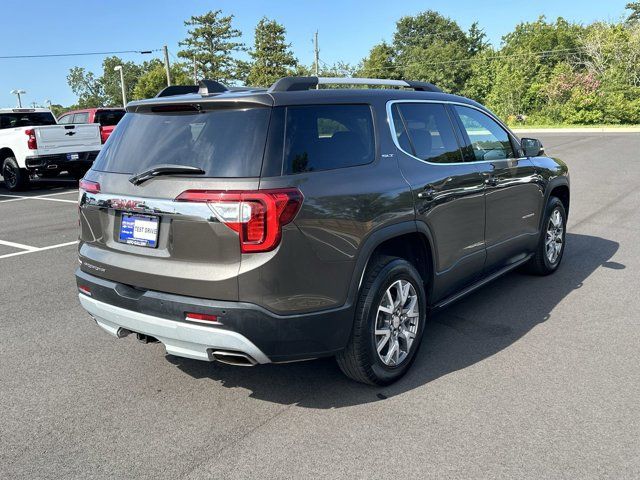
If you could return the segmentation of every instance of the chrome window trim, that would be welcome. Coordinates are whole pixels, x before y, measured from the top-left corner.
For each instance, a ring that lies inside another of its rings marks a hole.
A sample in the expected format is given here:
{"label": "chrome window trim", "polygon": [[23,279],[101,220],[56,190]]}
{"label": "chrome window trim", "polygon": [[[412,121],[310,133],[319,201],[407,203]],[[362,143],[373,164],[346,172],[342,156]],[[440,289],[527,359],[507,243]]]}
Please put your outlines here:
{"label": "chrome window trim", "polygon": [[[420,103],[443,104],[456,105],[474,109],[486,115],[491,119],[495,121],[499,126],[505,130],[509,137],[515,141],[517,147],[521,148],[519,140],[510,130],[507,126],[494,115],[483,109],[473,105],[462,102],[458,102],[445,100],[423,100],[404,99],[400,100],[391,100],[386,103],[387,121],[393,142],[398,150],[411,157],[421,162],[431,165],[443,166],[444,165],[465,165],[487,163],[493,163],[498,160],[488,160],[478,161],[460,162],[444,163],[430,162],[417,157],[401,148],[395,133],[395,125],[392,113],[392,106],[397,103]],[[524,157],[516,157],[512,159],[503,159],[506,160],[517,160]],[[451,125],[455,129],[458,125]],[[456,119],[450,119],[453,121]]]}

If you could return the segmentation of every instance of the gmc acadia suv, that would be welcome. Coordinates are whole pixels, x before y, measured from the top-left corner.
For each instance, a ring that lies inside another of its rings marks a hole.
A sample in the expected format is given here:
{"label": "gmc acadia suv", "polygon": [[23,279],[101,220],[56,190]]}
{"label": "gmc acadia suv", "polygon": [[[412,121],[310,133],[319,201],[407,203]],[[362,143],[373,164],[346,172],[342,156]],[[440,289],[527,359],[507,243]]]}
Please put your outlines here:
{"label": "gmc acadia suv", "polygon": [[[202,81],[199,87],[167,87],[156,98],[129,103],[126,114],[80,185],[80,266],[76,273],[80,302],[102,328],[119,338],[134,333],[141,341],[161,341],[170,355],[245,366],[335,356],[345,374],[362,383],[389,384],[406,373],[416,355],[429,314],[516,267],[523,266],[542,276],[556,271],[562,259],[569,202],[569,181],[566,164],[545,155],[539,140],[518,138],[486,108],[466,98],[445,94],[430,83],[395,80],[282,77],[270,89],[229,88],[212,81]],[[371,85],[385,88],[316,88],[321,84]]]}

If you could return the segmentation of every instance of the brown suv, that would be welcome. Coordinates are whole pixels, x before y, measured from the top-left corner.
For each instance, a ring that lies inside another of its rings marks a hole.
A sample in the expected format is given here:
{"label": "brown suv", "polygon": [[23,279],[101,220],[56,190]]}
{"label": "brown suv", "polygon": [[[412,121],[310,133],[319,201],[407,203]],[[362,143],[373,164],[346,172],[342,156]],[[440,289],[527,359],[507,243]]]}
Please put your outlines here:
{"label": "brown suv", "polygon": [[[80,301],[101,327],[119,338],[134,333],[143,341],[161,341],[169,354],[245,366],[335,355],[344,373],[359,381],[385,385],[404,375],[415,358],[429,314],[509,271],[523,265],[539,275],[556,271],[562,259],[569,199],[569,183],[566,164],[546,156],[537,139],[519,139],[487,109],[468,99],[443,93],[429,83],[394,80],[288,77],[265,89],[228,89],[219,83],[203,80],[198,91],[168,86],[157,98],[130,103],[123,119],[81,184],[79,268],[76,274]],[[365,84],[388,87],[372,89],[315,89],[329,83]]]}

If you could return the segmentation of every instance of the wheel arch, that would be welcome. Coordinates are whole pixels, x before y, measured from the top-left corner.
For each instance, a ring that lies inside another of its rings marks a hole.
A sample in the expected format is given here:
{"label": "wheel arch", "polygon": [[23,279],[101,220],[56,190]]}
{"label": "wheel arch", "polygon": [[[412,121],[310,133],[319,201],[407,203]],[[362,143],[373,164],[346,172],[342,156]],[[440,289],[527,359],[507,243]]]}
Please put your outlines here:
{"label": "wheel arch", "polygon": [[372,233],[363,243],[360,250],[352,278],[349,298],[351,302],[355,304],[367,266],[376,255],[391,255],[406,259],[414,265],[423,279],[428,300],[431,298],[431,294],[435,269],[433,245],[433,238],[427,226],[420,222],[408,221],[385,227]]}
{"label": "wheel arch", "polygon": [[568,217],[570,202],[570,187],[568,178],[564,176],[559,176],[549,181],[546,187],[545,192],[544,201],[541,214],[540,213],[539,227],[539,231],[542,232],[543,228],[544,212],[551,196],[557,196],[563,204],[568,219]]}
{"label": "wheel arch", "polygon": [[11,157],[15,158],[15,155],[13,151],[8,147],[3,147],[5,148],[0,148],[0,167],[6,158]]}

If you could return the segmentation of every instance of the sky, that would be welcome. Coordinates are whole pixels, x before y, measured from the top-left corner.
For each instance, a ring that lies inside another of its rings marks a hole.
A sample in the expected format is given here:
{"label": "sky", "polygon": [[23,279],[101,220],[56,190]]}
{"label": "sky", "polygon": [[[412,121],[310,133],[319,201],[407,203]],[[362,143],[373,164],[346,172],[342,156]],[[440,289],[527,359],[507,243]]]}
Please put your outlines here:
{"label": "sky", "polygon": [[[179,49],[178,42],[187,36],[184,20],[211,10],[221,9],[225,15],[234,14],[234,26],[243,32],[243,41],[251,47],[255,25],[264,15],[283,24],[294,53],[302,63],[310,65],[313,61],[312,35],[318,29],[321,61],[331,65],[338,61],[358,63],[377,42],[392,40],[396,20],[431,8],[455,20],[464,30],[477,20],[494,46],[499,46],[502,37],[522,21],[534,21],[541,14],[552,20],[559,16],[578,23],[589,23],[595,20],[616,21],[625,15],[625,4],[630,0],[532,0],[526,1],[504,0],[425,0],[380,1],[323,0],[319,2],[299,0],[177,0],[30,0],[24,3],[13,0],[0,0],[0,10],[3,14],[0,56],[28,55],[135,50],[156,50],[167,44],[173,61]],[[41,105],[47,100],[67,106],[77,100],[65,80],[70,68],[81,66],[100,75],[103,55],[35,59],[0,59],[0,107],[16,105],[16,99],[9,91],[18,88],[28,91],[23,97],[23,106],[35,101]],[[162,54],[158,51],[150,55],[122,54],[123,59],[139,62]]]}

